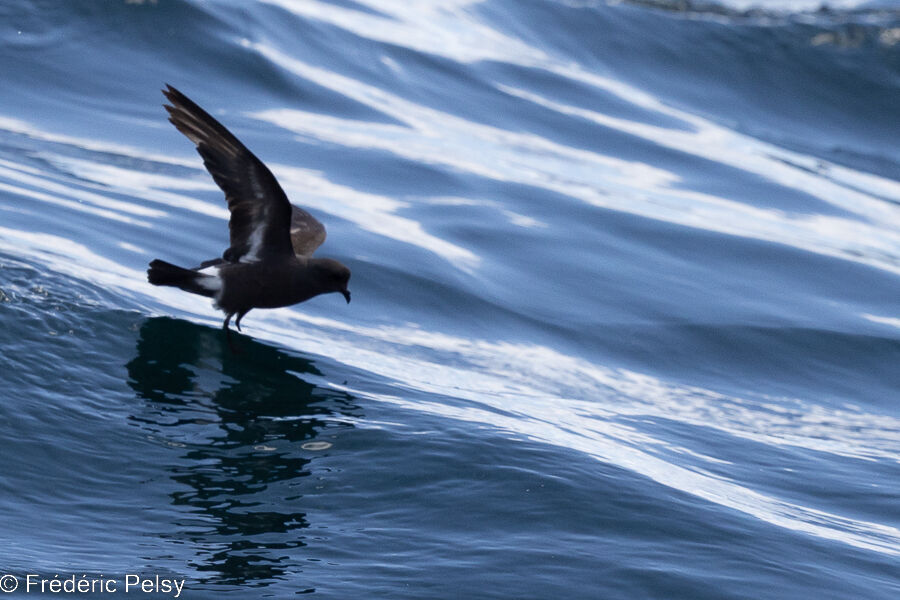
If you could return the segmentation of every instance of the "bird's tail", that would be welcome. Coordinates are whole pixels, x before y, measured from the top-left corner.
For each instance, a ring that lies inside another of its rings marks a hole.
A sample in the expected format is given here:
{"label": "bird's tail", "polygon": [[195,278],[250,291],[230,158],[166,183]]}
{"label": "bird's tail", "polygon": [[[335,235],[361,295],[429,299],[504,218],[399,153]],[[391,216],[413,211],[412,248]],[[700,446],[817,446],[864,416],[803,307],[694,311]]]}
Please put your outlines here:
{"label": "bird's tail", "polygon": [[154,285],[161,286],[170,286],[179,288],[185,291],[209,297],[213,297],[221,287],[221,282],[217,276],[206,275],[193,270],[183,268],[155,258],[150,264],[147,273],[149,282]]}

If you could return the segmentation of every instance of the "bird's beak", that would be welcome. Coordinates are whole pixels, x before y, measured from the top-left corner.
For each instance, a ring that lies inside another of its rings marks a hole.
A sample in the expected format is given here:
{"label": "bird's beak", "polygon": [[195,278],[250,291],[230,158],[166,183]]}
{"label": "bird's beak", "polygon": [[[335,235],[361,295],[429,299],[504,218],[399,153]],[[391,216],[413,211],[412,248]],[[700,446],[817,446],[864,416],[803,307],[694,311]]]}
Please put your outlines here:
{"label": "bird's beak", "polygon": [[349,304],[351,300],[351,298],[350,291],[345,289],[340,292],[344,297],[345,298],[347,303]]}

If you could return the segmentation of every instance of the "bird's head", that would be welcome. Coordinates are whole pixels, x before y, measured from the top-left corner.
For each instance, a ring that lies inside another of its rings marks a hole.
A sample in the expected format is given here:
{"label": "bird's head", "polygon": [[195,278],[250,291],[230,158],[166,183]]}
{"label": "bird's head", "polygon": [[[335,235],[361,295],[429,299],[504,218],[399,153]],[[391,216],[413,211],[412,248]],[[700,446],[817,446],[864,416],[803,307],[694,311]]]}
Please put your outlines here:
{"label": "bird's head", "polygon": [[316,279],[322,288],[322,293],[337,292],[341,293],[349,304],[350,300],[350,292],[348,288],[348,284],[351,274],[349,268],[338,261],[333,259],[323,258],[325,259],[312,259],[311,263],[314,269]]}

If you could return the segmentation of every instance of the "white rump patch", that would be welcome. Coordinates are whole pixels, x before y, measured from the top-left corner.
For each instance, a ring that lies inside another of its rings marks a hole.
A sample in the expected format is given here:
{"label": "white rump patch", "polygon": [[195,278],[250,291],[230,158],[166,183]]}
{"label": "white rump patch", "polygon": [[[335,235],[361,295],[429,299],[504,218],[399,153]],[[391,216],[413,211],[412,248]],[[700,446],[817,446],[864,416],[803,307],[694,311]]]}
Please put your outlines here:
{"label": "white rump patch", "polygon": [[218,292],[222,289],[222,281],[221,277],[215,276],[209,276],[198,279],[197,283],[205,289]]}
{"label": "white rump patch", "polygon": [[213,265],[197,271],[204,276],[197,279],[197,284],[207,290],[215,292],[221,292],[223,285],[223,281],[219,273],[219,265]]}

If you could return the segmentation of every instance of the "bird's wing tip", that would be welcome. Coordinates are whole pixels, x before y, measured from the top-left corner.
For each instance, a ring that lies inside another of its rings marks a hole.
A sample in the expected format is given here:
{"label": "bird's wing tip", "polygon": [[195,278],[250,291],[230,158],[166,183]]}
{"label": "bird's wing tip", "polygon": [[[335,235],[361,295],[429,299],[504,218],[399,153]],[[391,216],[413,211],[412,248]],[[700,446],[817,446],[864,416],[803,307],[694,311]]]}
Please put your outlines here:
{"label": "bird's wing tip", "polygon": [[186,97],[178,89],[174,87],[170,84],[166,83],[166,88],[161,90],[163,94],[168,100],[174,104],[178,104],[181,99]]}

